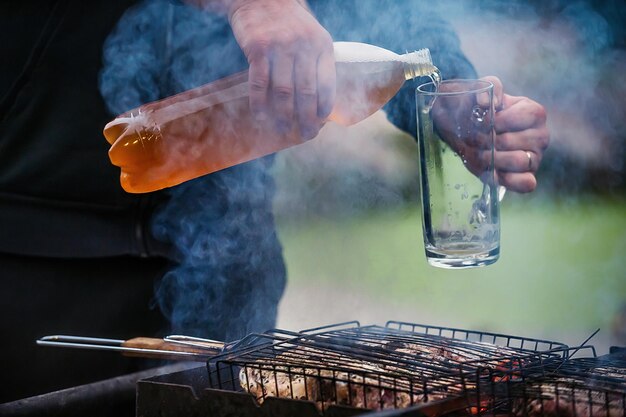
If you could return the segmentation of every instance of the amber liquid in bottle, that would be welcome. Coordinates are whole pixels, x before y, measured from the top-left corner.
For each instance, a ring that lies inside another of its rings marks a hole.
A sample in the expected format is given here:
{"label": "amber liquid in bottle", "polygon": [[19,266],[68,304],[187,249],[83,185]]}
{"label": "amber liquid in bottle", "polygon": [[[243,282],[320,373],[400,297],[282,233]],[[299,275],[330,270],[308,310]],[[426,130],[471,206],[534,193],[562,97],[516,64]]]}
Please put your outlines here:
{"label": "amber liquid in bottle", "polygon": [[[105,126],[104,135],[111,146],[109,153],[110,161],[121,168],[121,185],[129,193],[143,193],[173,186],[197,177],[264,156],[289,147],[302,143],[297,125],[289,132],[279,135],[269,121],[258,121],[250,114],[248,92],[248,73],[242,72],[167,98],[143,105],[119,116]],[[363,120],[383,107],[398,91],[406,80],[421,76],[430,76],[437,81],[439,72],[432,64],[428,50],[401,55],[370,45],[339,41],[335,46],[337,80],[335,105],[327,120],[348,126]]]}

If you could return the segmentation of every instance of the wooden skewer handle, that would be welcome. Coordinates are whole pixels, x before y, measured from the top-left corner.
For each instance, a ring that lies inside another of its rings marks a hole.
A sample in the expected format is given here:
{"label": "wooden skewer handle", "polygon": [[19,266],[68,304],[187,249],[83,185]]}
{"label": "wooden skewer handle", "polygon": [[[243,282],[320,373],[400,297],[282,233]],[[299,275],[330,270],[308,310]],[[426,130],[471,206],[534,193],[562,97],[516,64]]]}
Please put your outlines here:
{"label": "wooden skewer handle", "polygon": [[[139,337],[123,341],[122,346],[128,348],[141,349],[141,351],[125,351],[124,354],[126,356],[181,360],[192,360],[205,361],[208,357],[216,355],[220,353],[224,346],[219,343],[203,343],[207,348],[203,348],[176,343],[157,338]],[[178,352],[187,353],[190,355],[179,354],[173,353],[169,356],[167,352]]]}

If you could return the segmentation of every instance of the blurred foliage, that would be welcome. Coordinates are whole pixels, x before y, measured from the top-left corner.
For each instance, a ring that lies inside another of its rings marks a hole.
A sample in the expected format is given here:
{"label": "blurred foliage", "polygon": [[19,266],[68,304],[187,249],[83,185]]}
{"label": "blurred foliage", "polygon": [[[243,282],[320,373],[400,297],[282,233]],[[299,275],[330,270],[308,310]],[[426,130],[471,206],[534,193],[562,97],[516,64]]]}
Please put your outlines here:
{"label": "blurred foliage", "polygon": [[319,219],[307,222],[279,220],[279,234],[285,249],[285,257],[290,278],[288,291],[281,308],[281,323],[294,327],[311,326],[352,319],[381,323],[395,319],[562,339],[571,344],[579,343],[597,327],[603,330],[595,341],[601,344],[626,344],[626,340],[617,340],[620,330],[616,321],[620,310],[626,306],[626,233],[626,198],[607,199],[594,196],[581,196],[557,199],[536,195],[530,198],[512,195],[505,199],[502,209],[502,229],[501,258],[493,266],[464,270],[449,270],[430,267],[425,260],[419,208],[410,204],[399,210],[366,213],[346,219]]}

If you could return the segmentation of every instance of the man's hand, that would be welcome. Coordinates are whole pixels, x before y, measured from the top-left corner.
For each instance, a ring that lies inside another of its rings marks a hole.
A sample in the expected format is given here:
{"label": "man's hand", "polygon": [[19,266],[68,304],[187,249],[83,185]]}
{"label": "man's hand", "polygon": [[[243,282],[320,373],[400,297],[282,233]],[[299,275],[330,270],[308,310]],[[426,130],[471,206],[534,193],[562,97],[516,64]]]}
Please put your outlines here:
{"label": "man's hand", "polygon": [[[495,112],[494,121],[485,120],[477,125],[470,115],[474,111],[485,111],[488,105],[488,95],[479,93],[475,98],[451,95],[439,97],[431,110],[434,123],[441,138],[463,159],[467,169],[479,178],[491,162],[491,152],[492,144],[491,131],[492,121],[495,128],[495,153],[494,160],[497,183],[512,191],[521,192],[530,192],[536,188],[537,182],[535,175],[541,162],[543,154],[549,143],[549,133],[546,123],[546,112],[542,105],[526,97],[516,97],[504,94],[502,83],[497,77],[489,76],[481,79],[494,84],[493,97]],[[443,84],[440,91],[446,91]],[[486,111],[483,117],[489,117]]]}
{"label": "man's hand", "polygon": [[494,99],[496,108],[495,121],[496,141],[495,166],[499,184],[504,186],[508,189],[519,192],[530,192],[536,188],[537,182],[535,175],[542,160],[543,154],[549,143],[550,135],[546,122],[547,118],[545,108],[540,104],[526,97],[517,97],[504,94],[501,81],[496,76],[489,76],[482,79],[494,83]]}
{"label": "man's hand", "polygon": [[317,21],[304,4],[296,0],[233,0],[229,5],[228,14],[232,30],[250,65],[249,74],[250,108],[257,119],[268,119],[274,122],[278,133],[283,134],[290,131],[297,122],[303,140],[314,138],[333,108],[335,95],[335,70],[333,48],[331,36]]}

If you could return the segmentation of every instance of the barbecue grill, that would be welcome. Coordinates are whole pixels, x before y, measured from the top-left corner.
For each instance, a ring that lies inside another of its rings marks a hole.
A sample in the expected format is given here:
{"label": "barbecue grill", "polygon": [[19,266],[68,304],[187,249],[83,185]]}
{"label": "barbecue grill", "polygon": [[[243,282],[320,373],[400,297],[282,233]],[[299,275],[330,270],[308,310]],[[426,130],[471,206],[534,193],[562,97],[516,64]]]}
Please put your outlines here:
{"label": "barbecue grill", "polygon": [[[499,368],[510,369],[521,365],[529,354],[534,361],[560,356],[567,346],[553,342],[417,325],[394,322],[390,322],[385,326],[360,326],[358,321],[295,333],[276,332],[263,334],[247,341],[247,345],[209,359],[209,386],[216,389],[236,391],[241,389],[254,395],[260,404],[270,397],[313,401],[322,413],[332,404],[366,409],[403,408],[417,404],[461,395],[466,392],[476,370],[484,368]],[[507,341],[504,347],[482,342],[486,339]],[[467,340],[472,334],[478,341]],[[513,340],[519,345],[513,349]],[[447,329],[451,335],[443,335]]]}
{"label": "barbecue grill", "polygon": [[[277,331],[252,336],[232,350],[208,360],[208,372],[198,369],[193,377],[199,384],[194,388],[197,398],[183,392],[189,388],[175,383],[191,374],[139,382],[139,408],[147,415],[176,415],[177,410],[169,414],[161,407],[154,409],[155,400],[167,391],[178,411],[181,406],[199,410],[197,415],[228,415],[229,411],[242,416],[288,415],[311,416],[348,416],[361,414],[369,410],[370,415],[391,416],[489,415],[524,417],[570,416],[575,417],[625,417],[626,368],[619,359],[597,359],[594,348],[585,346],[573,349],[556,342],[512,336],[398,322],[388,322],[386,326],[361,326],[355,322],[313,329],[296,333]],[[179,399],[184,397],[193,398],[182,405]],[[589,356],[579,359],[573,359],[574,354]]]}
{"label": "barbecue grill", "polygon": [[[477,385],[477,376],[485,375],[485,370],[515,373],[525,364],[563,359],[568,347],[557,342],[491,333],[390,321],[384,326],[361,326],[357,321],[305,330],[297,333],[278,330],[250,336],[228,351],[209,359],[207,371],[196,370],[178,375],[161,377],[140,382],[138,388],[138,408],[144,415],[175,415],[186,406],[191,415],[227,415],[229,410],[245,416],[276,415],[355,415],[370,410],[392,409],[402,413],[411,412],[423,414],[419,406],[428,405],[430,414],[463,410],[472,402],[468,395]],[[173,408],[169,414],[156,399],[166,395]],[[194,380],[194,384],[178,383],[185,380]]]}
{"label": "barbecue grill", "polygon": [[[492,333],[391,321],[384,326],[370,325],[362,326],[357,322],[348,322],[296,332],[276,330],[250,335],[238,342],[229,345],[219,354],[212,353],[205,365],[140,380],[137,384],[137,416],[304,416],[352,416],[367,413],[371,416],[499,416],[522,417],[626,417],[626,352],[618,350],[599,358],[592,346],[569,347],[558,342]],[[198,350],[203,343],[184,337],[176,343]],[[204,359],[208,355],[199,351],[197,359]]]}

